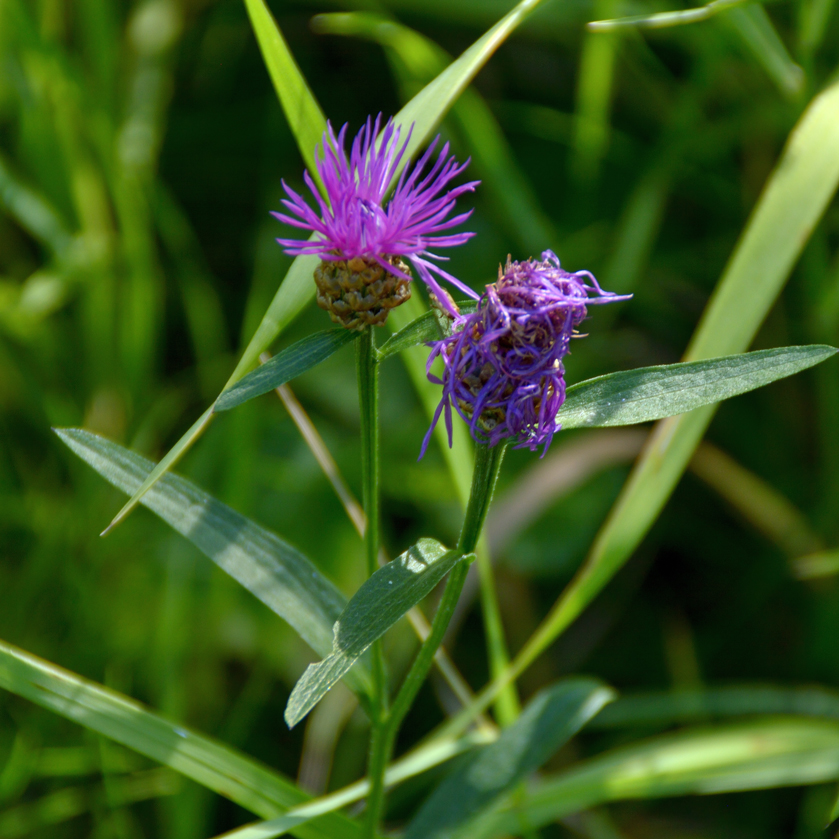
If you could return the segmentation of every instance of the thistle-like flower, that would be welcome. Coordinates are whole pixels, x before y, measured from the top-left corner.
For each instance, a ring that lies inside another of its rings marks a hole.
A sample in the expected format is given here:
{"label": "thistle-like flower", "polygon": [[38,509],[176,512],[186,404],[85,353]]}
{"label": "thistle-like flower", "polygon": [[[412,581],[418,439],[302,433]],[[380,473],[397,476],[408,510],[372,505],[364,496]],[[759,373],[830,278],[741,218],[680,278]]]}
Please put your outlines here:
{"label": "thistle-like flower", "polygon": [[[474,313],[457,319],[453,334],[433,343],[427,367],[429,380],[443,386],[443,395],[421,449],[423,455],[440,414],[444,411],[450,446],[452,431],[452,405],[468,424],[474,440],[493,446],[508,437],[533,450],[543,444],[543,455],[559,427],[555,417],[565,398],[563,357],[568,353],[571,337],[578,337],[577,328],[587,315],[587,305],[629,299],[603,291],[590,271],[565,272],[553,252],[545,251],[541,261],[508,262],[496,283],[488,285]],[[429,371],[437,356],[445,363],[442,381]]]}
{"label": "thistle-like flower", "polygon": [[349,158],[345,150],[347,124],[336,136],[330,124],[323,138],[323,157],[316,155],[316,166],[327,197],[322,197],[308,171],[303,176],[320,212],[313,210],[304,199],[283,182],[288,198],[282,201],[291,215],[277,212],[272,214],[282,222],[315,233],[311,240],[277,239],[290,255],[318,255],[322,261],[315,273],[319,305],[330,313],[332,320],[355,330],[386,321],[388,311],[410,297],[408,260],[432,292],[445,299],[435,274],[476,299],[477,294],[434,263],[446,259],[431,250],[464,244],[474,233],[447,233],[468,218],[472,211],[449,217],[459,196],[474,189],[478,181],[447,188],[469,163],[457,164],[446,143],[432,162],[439,135],[415,165],[405,167],[388,201],[386,196],[406,150],[411,131],[400,146],[401,130],[389,119],[379,138],[381,115],[373,122],[369,119],[353,141]]}

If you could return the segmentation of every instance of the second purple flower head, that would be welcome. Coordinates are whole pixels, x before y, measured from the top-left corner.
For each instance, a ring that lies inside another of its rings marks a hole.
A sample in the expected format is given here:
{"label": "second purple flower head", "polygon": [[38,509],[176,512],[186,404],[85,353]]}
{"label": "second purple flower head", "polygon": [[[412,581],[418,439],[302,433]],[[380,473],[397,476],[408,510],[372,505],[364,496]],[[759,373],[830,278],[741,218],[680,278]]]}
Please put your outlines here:
{"label": "second purple flower head", "polygon": [[[508,438],[534,451],[541,444],[545,451],[557,429],[556,414],[566,398],[563,360],[589,305],[628,299],[602,290],[593,275],[586,271],[570,273],[562,269],[556,255],[547,250],[540,261],[508,262],[496,283],[488,285],[474,313],[457,318],[451,335],[433,343],[428,363],[428,379],[443,386],[443,396],[422,446],[421,456],[426,450],[433,429],[443,410],[451,444],[453,407],[469,425],[472,436],[478,442],[493,446]],[[439,357],[445,366],[442,380],[430,373],[434,360]]]}
{"label": "second purple flower head", "polygon": [[322,261],[315,273],[319,305],[330,313],[332,320],[354,330],[384,322],[390,309],[409,298],[410,271],[406,259],[433,293],[445,301],[438,277],[474,298],[478,295],[435,263],[445,258],[434,251],[463,244],[474,234],[467,232],[448,232],[469,217],[470,211],[450,217],[458,197],[476,187],[477,180],[449,188],[453,180],[464,171],[469,161],[459,165],[445,144],[434,159],[438,136],[414,166],[406,166],[387,201],[386,196],[405,153],[411,134],[410,129],[400,145],[401,130],[389,119],[379,137],[381,116],[374,121],[369,120],[353,140],[349,157],[346,152],[346,124],[336,136],[330,125],[323,139],[323,157],[316,156],[316,166],[326,194],[324,200],[308,171],[303,177],[318,207],[318,212],[283,182],[288,198],[282,201],[289,213],[273,213],[280,221],[315,234],[310,240],[277,239],[290,255],[318,255]]}

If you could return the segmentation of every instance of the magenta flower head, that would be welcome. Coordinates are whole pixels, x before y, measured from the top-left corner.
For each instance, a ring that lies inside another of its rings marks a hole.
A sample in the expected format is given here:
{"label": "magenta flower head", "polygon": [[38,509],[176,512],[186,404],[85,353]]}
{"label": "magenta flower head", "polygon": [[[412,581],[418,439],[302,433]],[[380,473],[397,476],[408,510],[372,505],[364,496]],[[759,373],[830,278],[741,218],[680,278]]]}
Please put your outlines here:
{"label": "magenta flower head", "polygon": [[439,135],[414,166],[405,166],[388,201],[386,196],[406,150],[412,128],[400,145],[401,131],[390,118],[379,137],[381,114],[372,123],[370,119],[353,140],[349,157],[345,150],[347,125],[336,136],[330,124],[323,138],[323,157],[316,155],[316,166],[327,196],[324,200],[308,172],[303,176],[319,210],[315,212],[303,198],[283,183],[288,198],[282,201],[289,213],[272,213],[280,221],[315,234],[310,240],[277,239],[289,255],[317,255],[323,260],[315,273],[319,305],[328,311],[333,320],[355,330],[384,322],[389,310],[409,297],[411,276],[406,259],[435,294],[445,300],[436,278],[442,278],[473,298],[479,296],[434,262],[446,259],[433,251],[463,244],[474,234],[447,232],[467,219],[472,211],[449,217],[459,196],[476,188],[477,180],[449,188],[470,162],[458,164],[445,144],[433,160]]}
{"label": "magenta flower head", "polygon": [[[559,427],[554,418],[565,399],[564,358],[589,305],[629,299],[603,291],[590,271],[565,272],[553,252],[545,251],[541,261],[509,262],[496,283],[488,285],[478,304],[476,312],[456,319],[454,334],[433,343],[427,367],[429,380],[443,386],[443,396],[423,444],[420,458],[424,454],[439,416],[444,411],[451,446],[453,407],[469,425],[472,436],[478,442],[493,446],[505,439],[516,440],[517,446],[534,449],[543,444],[543,455]],[[440,357],[445,365],[442,381],[429,372],[435,358]]]}

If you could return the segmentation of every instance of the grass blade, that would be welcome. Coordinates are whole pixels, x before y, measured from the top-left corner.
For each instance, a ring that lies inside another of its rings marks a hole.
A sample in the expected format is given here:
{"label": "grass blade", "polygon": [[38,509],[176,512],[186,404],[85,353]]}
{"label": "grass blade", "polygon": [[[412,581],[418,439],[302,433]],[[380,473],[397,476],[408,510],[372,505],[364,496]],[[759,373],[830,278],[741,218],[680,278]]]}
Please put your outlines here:
{"label": "grass blade", "polygon": [[[170,768],[265,818],[273,818],[292,807],[308,800],[308,796],[279,774],[237,751],[173,723],[149,711],[135,701],[35,657],[11,645],[0,642],[0,686],[39,705],[117,742]],[[360,836],[360,831],[350,819],[331,813],[313,824],[292,831],[303,839],[340,839]]]}
{"label": "grass blade", "polygon": [[703,6],[687,9],[664,12],[647,15],[638,15],[606,20],[591,21],[586,25],[589,30],[597,32],[603,32],[626,27],[651,28],[663,28],[693,23],[706,20],[723,11],[749,1],[750,0],[714,0]]}
{"label": "grass blade", "polygon": [[676,415],[750,391],[813,366],[836,354],[836,349],[822,344],[759,351],[703,361],[644,368],[604,375],[575,385],[568,389],[566,401],[557,413],[557,420],[564,429],[629,425]]}
{"label": "grass blade", "polygon": [[[345,597],[300,553],[277,536],[237,513],[180,476],[168,474],[143,499],[143,504],[189,540],[220,567],[294,628],[316,653],[326,656],[332,651],[332,627],[346,605]],[[56,433],[80,457],[116,487],[127,493],[132,492],[152,469],[151,461],[95,434],[81,429],[58,429]],[[356,688],[367,685],[367,679],[362,667],[353,680]]]}
{"label": "grass blade", "polygon": [[405,839],[442,839],[456,835],[459,827],[539,768],[615,696],[611,690],[593,679],[569,679],[540,691],[530,702],[519,718],[503,731],[496,742],[478,749],[459,763],[428,799],[406,830]]}
{"label": "grass blade", "polygon": [[523,818],[533,829],[575,812],[611,801],[695,794],[708,794],[825,782],[839,777],[839,723],[819,720],[803,720],[781,717],[723,728],[692,730],[660,737],[617,749],[584,762],[568,772],[543,781],[534,790],[473,826],[469,839],[488,839],[516,832]]}
{"label": "grass blade", "polygon": [[315,148],[321,141],[326,128],[326,119],[292,55],[280,29],[263,0],[245,0],[245,5],[267,69],[306,166],[314,179],[319,183],[319,176],[315,167]]}
{"label": "grass blade", "polygon": [[224,391],[217,400],[214,407],[215,412],[230,410],[258,396],[269,392],[295,378],[325,360],[346,344],[359,337],[360,333],[343,328],[335,328],[310,335],[280,352],[269,361],[247,375],[232,387]]}
{"label": "grass blade", "polygon": [[331,653],[322,661],[309,666],[293,690],[285,711],[285,719],[290,728],[296,725],[351,668],[367,649],[414,606],[425,598],[441,580],[463,557],[455,551],[449,551],[434,539],[421,539],[417,544],[375,572],[359,589],[349,602],[334,625]]}

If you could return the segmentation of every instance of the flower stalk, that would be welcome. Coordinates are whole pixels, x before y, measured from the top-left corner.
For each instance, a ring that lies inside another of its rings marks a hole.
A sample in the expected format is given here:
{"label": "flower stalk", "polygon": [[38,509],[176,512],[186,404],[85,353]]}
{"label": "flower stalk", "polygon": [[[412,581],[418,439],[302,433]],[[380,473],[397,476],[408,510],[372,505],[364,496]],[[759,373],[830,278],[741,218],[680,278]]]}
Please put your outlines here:
{"label": "flower stalk", "polygon": [[[378,567],[380,520],[379,468],[378,365],[376,361],[373,328],[369,326],[363,329],[356,343],[356,360],[360,413],[362,480],[362,498],[366,521],[364,536],[367,575],[371,577]],[[371,774],[378,771],[381,749],[380,743],[384,734],[389,700],[382,642],[381,638],[372,645],[372,664],[373,694],[368,770]]]}
{"label": "flower stalk", "polygon": [[[442,642],[463,588],[469,568],[469,563],[461,560],[451,571],[433,621],[430,633],[421,647],[387,715],[381,730],[375,731],[371,741],[370,778],[371,788],[367,806],[364,836],[373,839],[376,834],[384,803],[384,774],[391,757],[400,727],[432,665],[434,656]],[[506,441],[496,446],[477,444],[470,496],[456,550],[463,555],[474,554],[494,491],[506,447]]]}

